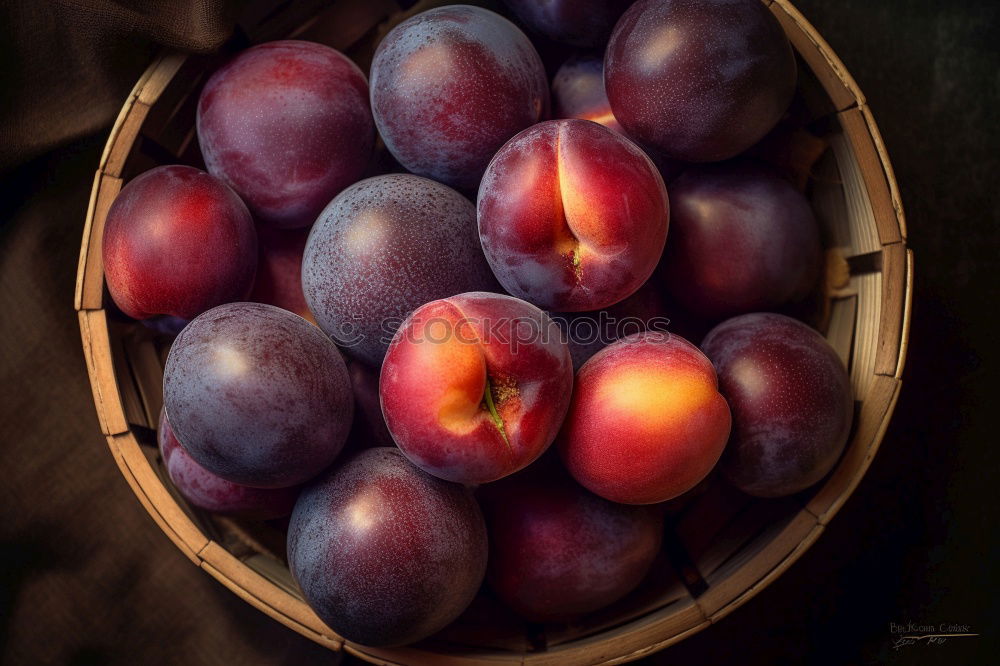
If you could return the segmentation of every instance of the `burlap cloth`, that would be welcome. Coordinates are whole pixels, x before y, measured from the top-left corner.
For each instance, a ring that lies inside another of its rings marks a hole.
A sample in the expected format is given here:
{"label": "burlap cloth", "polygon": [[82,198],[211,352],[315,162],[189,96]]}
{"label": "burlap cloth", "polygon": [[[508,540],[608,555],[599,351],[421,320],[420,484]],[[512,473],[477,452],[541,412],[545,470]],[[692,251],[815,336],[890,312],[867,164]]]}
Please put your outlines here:
{"label": "burlap cloth", "polygon": [[[231,32],[234,11],[222,1],[5,0],[0,6],[0,351],[0,661],[12,664],[188,664],[330,663],[339,658],[301,638],[235,597],[183,557],[148,517],[118,472],[98,430],[71,301],[80,239],[92,179],[110,123],[135,80],[161,45],[200,51],[214,50]],[[803,0],[797,3],[839,52],[864,89],[886,137],[908,207],[911,245],[917,249],[918,287],[906,382],[893,425],[868,475],[822,537],[795,566],[732,617],[654,658],[657,663],[874,662],[891,657],[888,626],[893,621],[970,623],[985,633],[982,639],[909,654],[905,663],[971,663],[997,640],[996,483],[989,480],[997,467],[994,373],[984,371],[996,358],[995,333],[982,313],[996,305],[997,188],[998,10],[994,2],[888,2]]]}

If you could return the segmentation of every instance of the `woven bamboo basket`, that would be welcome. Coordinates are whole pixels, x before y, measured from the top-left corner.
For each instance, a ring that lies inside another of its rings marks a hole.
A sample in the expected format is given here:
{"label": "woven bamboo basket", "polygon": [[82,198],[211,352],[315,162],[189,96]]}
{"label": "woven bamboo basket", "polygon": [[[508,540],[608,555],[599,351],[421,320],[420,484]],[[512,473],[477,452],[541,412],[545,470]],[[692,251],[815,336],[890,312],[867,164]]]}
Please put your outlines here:
{"label": "woven bamboo basket", "polygon": [[101,242],[107,210],[125,181],[149,168],[166,162],[202,165],[193,128],[197,95],[207,75],[235,50],[260,41],[290,37],[326,43],[350,55],[366,72],[375,46],[393,24],[433,3],[389,0],[343,0],[333,3],[311,0],[296,3],[250,2],[238,24],[237,35],[222,53],[207,57],[165,52],[140,77],[114,125],[96,173],[83,236],[75,296],[84,351],[100,425],[111,452],[138,499],[169,538],[192,561],[253,606],[314,641],[376,663],[434,664],[511,663],[542,664],[618,663],[633,660],[684,639],[731,613],[787,569],[818,537],[861,480],[880,444],[898,397],[908,338],[913,267],[899,194],[886,151],[862,92],[828,45],[787,0],[763,0],[783,26],[800,60],[799,93],[829,147],[814,168],[808,195],[822,226],[832,269],[828,282],[825,333],[848,367],[856,401],[854,426],[847,450],[833,472],[818,487],[784,500],[755,500],[714,482],[670,514],[665,546],[650,576],[627,598],[574,624],[553,626],[525,625],[484,593],[460,620],[433,638],[405,648],[375,649],[349,642],[329,629],[304,601],[284,562],[283,534],[247,525],[194,510],[172,489],[159,460],[154,433],[162,400],[162,368],[170,339],[114,314],[104,285]]}

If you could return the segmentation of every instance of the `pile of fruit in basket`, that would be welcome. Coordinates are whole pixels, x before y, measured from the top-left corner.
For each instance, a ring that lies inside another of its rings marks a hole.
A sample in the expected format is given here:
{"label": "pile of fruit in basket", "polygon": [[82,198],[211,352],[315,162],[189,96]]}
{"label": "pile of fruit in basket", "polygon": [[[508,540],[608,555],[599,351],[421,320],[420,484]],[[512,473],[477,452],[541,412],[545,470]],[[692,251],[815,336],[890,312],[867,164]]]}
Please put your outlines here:
{"label": "pile of fruit in basket", "polygon": [[[186,320],[167,357],[159,442],[169,478],[192,505],[260,521],[289,515],[287,562],[308,603],[335,632],[362,645],[399,645],[427,637],[461,615],[485,581],[496,596],[528,621],[558,621],[592,612],[628,594],[646,575],[662,543],[663,503],[692,490],[713,471],[746,494],[772,498],[800,492],[822,480],[841,455],[852,421],[852,393],[843,363],[819,332],[792,316],[818,294],[823,258],[819,229],[789,154],[797,64],[781,27],[759,0],[620,0],[540,3],[506,0],[513,21],[481,8],[456,4],[414,14],[392,29],[379,44],[368,78],[342,53],[318,43],[280,40],[248,48],[212,74],[200,94],[196,131],[206,171],[183,164],[157,167],[126,184],[109,212],[102,244],[107,286],[120,311],[139,320],[168,316]],[[580,47],[560,67],[543,62],[535,45],[555,41]]]}

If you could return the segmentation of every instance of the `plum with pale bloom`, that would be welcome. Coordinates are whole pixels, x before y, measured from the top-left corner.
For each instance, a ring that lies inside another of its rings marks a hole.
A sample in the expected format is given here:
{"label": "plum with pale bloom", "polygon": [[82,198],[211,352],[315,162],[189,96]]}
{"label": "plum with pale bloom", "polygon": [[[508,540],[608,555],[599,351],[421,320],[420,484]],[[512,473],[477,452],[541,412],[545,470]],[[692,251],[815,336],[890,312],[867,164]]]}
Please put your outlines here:
{"label": "plum with pale bloom", "polygon": [[483,248],[496,277],[509,293],[546,309],[566,312],[599,310],[629,297],[649,278],[661,256],[667,236],[669,207],[663,178],[647,155],[628,139],[596,123],[577,119],[541,122],[514,137],[494,156],[480,185],[478,200],[478,225]]}
{"label": "plum with pale bloom", "polygon": [[629,504],[648,504],[666,501],[686,492],[706,477],[720,459],[730,433],[731,417],[728,404],[719,391],[716,373],[709,359],[693,345],[677,335],[649,331],[628,336],[608,346],[585,363],[578,372],[571,407],[558,441],[561,457],[575,480],[604,499]]}
{"label": "plum with pale bloom", "polygon": [[464,196],[443,184],[411,174],[389,174],[366,179],[346,189],[323,210],[312,229],[303,255],[301,275],[304,296],[320,327],[350,355],[376,368],[381,364],[392,335],[408,313],[427,302],[467,291],[487,291],[500,289],[482,252],[476,229],[475,208]]}
{"label": "plum with pale bloom", "polygon": [[257,303],[230,303],[207,311],[190,322],[173,342],[164,367],[164,404],[177,437],[196,461],[210,472],[236,484],[265,488],[278,488],[299,484],[317,475],[338,457],[352,424],[353,396],[346,366],[335,344],[322,331],[299,316],[276,307]]}
{"label": "plum with pale bloom", "polygon": [[419,468],[444,479],[473,485],[493,481],[525,467],[540,456],[554,440],[568,407],[573,384],[573,368],[569,349],[556,322],[538,308],[510,296],[486,293],[467,293],[426,304],[415,311],[398,330],[382,365],[380,387],[381,402],[388,428],[400,449]]}
{"label": "plum with pale bloom", "polygon": [[350,641],[372,646],[391,646],[414,642],[439,630],[460,615],[474,597],[484,577],[487,561],[487,533],[480,508],[469,490],[426,474],[407,461],[397,448],[366,448],[304,489],[295,506],[288,533],[288,560],[290,569],[310,606],[331,629]]}

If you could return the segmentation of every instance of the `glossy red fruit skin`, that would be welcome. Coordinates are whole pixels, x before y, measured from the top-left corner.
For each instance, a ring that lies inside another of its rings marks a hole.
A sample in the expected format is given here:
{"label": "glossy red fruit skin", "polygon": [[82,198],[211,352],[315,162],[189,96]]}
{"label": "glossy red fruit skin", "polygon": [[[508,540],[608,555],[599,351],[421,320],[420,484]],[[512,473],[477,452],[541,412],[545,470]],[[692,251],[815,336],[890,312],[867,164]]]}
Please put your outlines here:
{"label": "glossy red fruit skin", "polygon": [[108,289],[117,306],[130,317],[144,319],[161,314],[189,319],[217,305],[246,297],[253,284],[257,260],[257,237],[249,211],[236,194],[223,183],[209,174],[188,166],[174,165],[154,168],[133,179],[122,189],[109,210],[104,229],[102,253]]}
{"label": "glossy red fruit skin", "polygon": [[258,220],[277,227],[291,228],[311,225],[324,206],[340,191],[363,176],[370,160],[374,144],[374,131],[365,76],[349,58],[329,47],[311,42],[288,40],[263,43],[245,50],[213,74],[202,91],[197,110],[197,133],[207,169],[232,187],[245,201]]}
{"label": "glossy red fruit skin", "polygon": [[425,303],[467,291],[494,291],[500,289],[484,257],[476,229],[475,209],[466,198],[445,185],[410,174],[391,174],[367,179],[348,188],[324,210],[311,231],[303,258],[302,279],[304,296],[319,325],[348,354],[374,367],[379,367],[394,333],[407,314]]}
{"label": "glossy red fruit skin", "polygon": [[650,277],[662,254],[669,223],[669,207],[666,189],[658,170],[642,150],[626,138],[598,124],[584,120],[572,119],[542,122],[515,136],[496,154],[481,182],[478,198],[478,223],[483,249],[496,277],[509,293],[549,311],[590,311],[605,308],[630,296]]}
{"label": "glossy red fruit skin", "polygon": [[768,166],[745,160],[719,164],[692,166],[671,184],[672,225],[670,245],[665,252],[663,273],[669,292],[678,303],[696,314],[715,320],[749,312],[771,310],[801,300],[818,284],[823,260],[819,226],[806,198]]}
{"label": "glossy red fruit skin", "polygon": [[549,103],[547,79],[540,58],[527,37],[513,23],[494,13],[477,7],[458,5],[433,9],[417,14],[394,28],[379,45],[371,67],[371,105],[377,127],[391,154],[408,170],[460,189],[474,189],[494,153],[512,136],[547,115]]}
{"label": "glossy red fruit skin", "polygon": [[157,438],[163,464],[171,481],[180,493],[193,505],[211,512],[255,520],[266,520],[280,518],[290,515],[299,492],[299,487],[269,489],[255,488],[232,483],[210,472],[196,462],[175,437],[165,413],[161,410]]}
{"label": "glossy red fruit skin", "polygon": [[262,225],[258,228],[259,254],[256,278],[248,300],[276,306],[294,313],[315,324],[315,319],[309,309],[302,291],[301,274],[302,258],[309,233],[309,229],[279,229]]}
{"label": "glossy red fruit skin", "polygon": [[533,30],[556,42],[583,47],[604,47],[618,19],[634,0],[550,0],[546,2],[537,0],[504,0],[505,4],[523,21]]}
{"label": "glossy red fruit skin", "polygon": [[456,618],[472,601],[484,577],[488,550],[486,529],[479,506],[467,488],[435,478],[412,466],[396,448],[366,449],[304,489],[297,502],[288,530],[288,564],[308,603],[333,630],[350,641],[377,647],[407,644],[435,633]]}
{"label": "glossy red fruit skin", "polygon": [[257,303],[234,303],[216,307],[190,322],[172,344],[164,368],[164,405],[175,433],[192,457],[209,471],[232,482],[262,488],[279,488],[299,484],[313,477],[334,461],[344,444],[352,422],[353,398],[346,367],[337,347],[319,329],[298,316],[275,307]]}
{"label": "glossy red fruit skin", "polygon": [[625,131],[614,117],[604,88],[603,57],[595,55],[576,55],[562,64],[553,79],[552,90],[553,117],[558,119],[565,118],[574,118],[594,121],[625,136]]}
{"label": "glossy red fruit skin", "polygon": [[532,467],[516,475],[481,487],[477,493],[486,516],[490,546],[487,580],[500,599],[525,619],[536,622],[568,621],[613,603],[633,590],[645,576],[660,548],[663,528],[662,513],[658,506],[632,506],[610,502],[591,493],[571,480],[562,470],[536,470]]}
{"label": "glossy red fruit skin", "polygon": [[778,21],[759,0],[716,2],[712,0],[639,0],[622,17],[611,36],[605,56],[605,83],[611,107],[619,123],[638,141],[651,145],[672,158],[693,162],[717,161],[733,157],[753,145],[773,127],[789,105],[795,88],[796,67],[792,49]]}
{"label": "glossy red fruit skin", "polygon": [[[380,380],[381,404],[389,431],[407,458],[421,469],[440,478],[469,485],[490,482],[516,472],[536,460],[551,445],[565,417],[574,383],[571,357],[556,324],[538,308],[510,296],[481,292],[460,294],[419,307],[397,331],[383,364]],[[495,416],[486,398],[487,382]]]}
{"label": "glossy red fruit skin", "polygon": [[570,410],[556,444],[562,461],[575,480],[595,494],[612,501],[630,504],[649,504],[667,501],[691,489],[709,474],[723,453],[731,428],[730,410],[718,389],[716,374],[708,358],[689,342],[678,336],[652,330],[626,337],[604,348],[584,364],[577,373]]}
{"label": "glossy red fruit skin", "polygon": [[735,486],[749,494],[761,497],[781,497],[801,491],[815,484],[830,472],[842,453],[849,435],[853,416],[852,390],[847,372],[835,351],[819,333],[798,320],[775,313],[752,313],[730,319],[716,326],[705,338],[701,346],[718,370],[721,391],[729,402],[733,417],[733,431],[719,467],[723,476]]}

